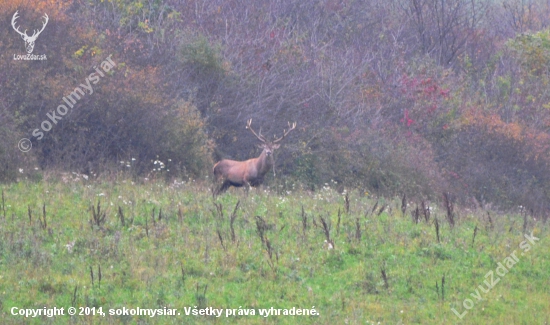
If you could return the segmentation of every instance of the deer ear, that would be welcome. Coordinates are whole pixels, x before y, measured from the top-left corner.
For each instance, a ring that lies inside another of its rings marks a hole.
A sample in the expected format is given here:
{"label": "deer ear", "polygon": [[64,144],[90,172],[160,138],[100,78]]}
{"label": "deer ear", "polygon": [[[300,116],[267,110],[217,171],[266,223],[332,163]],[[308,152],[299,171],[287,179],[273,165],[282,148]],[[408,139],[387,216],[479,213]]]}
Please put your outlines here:
{"label": "deer ear", "polygon": [[272,149],[278,149],[280,146],[280,144],[273,144],[272,147]]}
{"label": "deer ear", "polygon": [[257,144],[257,147],[261,149],[264,149],[265,147],[265,145],[263,144]]}

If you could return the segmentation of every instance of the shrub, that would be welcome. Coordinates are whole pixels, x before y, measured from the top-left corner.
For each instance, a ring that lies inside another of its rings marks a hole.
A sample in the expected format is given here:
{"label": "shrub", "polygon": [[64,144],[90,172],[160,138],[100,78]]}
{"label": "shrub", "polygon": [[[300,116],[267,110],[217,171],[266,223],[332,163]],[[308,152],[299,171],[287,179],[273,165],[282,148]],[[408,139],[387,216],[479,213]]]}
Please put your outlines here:
{"label": "shrub", "polygon": [[191,102],[180,100],[174,105],[172,109],[164,118],[162,133],[159,138],[158,155],[174,161],[174,171],[184,175],[197,176],[203,176],[211,174],[212,162],[213,143],[208,137],[205,131],[205,124],[197,109]]}

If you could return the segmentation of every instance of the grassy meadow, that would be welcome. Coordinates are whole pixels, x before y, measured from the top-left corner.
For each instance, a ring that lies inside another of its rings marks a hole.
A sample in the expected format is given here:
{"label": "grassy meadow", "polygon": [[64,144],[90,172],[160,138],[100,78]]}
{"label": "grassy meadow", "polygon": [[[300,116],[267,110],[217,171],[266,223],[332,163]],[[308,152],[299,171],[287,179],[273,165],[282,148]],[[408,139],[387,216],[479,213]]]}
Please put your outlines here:
{"label": "grassy meadow", "polygon": [[[339,184],[329,184],[313,193],[286,184],[251,190],[247,196],[242,189],[233,189],[213,200],[208,183],[120,179],[100,182],[87,180],[76,174],[65,174],[38,182],[24,181],[2,186],[3,196],[0,208],[0,323],[7,324],[403,324],[548,324],[550,320],[550,260],[548,224],[521,213],[501,214],[491,211],[454,208],[454,227],[442,205],[431,204],[428,214],[415,208],[421,202],[411,202],[403,215],[401,198],[379,199],[355,190],[344,195],[335,191]],[[44,307],[101,307],[106,316],[68,316],[26,318],[11,315],[12,307],[40,309]],[[180,316],[109,316],[108,309],[167,308],[176,309]],[[186,316],[184,307],[236,309],[237,316]],[[319,316],[260,316],[259,309],[315,309]],[[255,315],[237,315],[241,312],[254,310]]]}

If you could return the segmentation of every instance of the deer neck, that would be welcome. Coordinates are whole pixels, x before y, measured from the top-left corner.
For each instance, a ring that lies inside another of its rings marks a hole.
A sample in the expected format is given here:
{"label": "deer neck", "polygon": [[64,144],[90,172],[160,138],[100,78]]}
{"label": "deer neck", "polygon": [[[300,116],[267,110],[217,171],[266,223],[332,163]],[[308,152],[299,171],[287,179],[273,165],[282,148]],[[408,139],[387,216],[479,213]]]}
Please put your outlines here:
{"label": "deer neck", "polygon": [[263,150],[261,154],[258,158],[258,172],[263,175],[267,173],[272,166],[273,164],[273,157],[268,157],[266,153],[266,150]]}

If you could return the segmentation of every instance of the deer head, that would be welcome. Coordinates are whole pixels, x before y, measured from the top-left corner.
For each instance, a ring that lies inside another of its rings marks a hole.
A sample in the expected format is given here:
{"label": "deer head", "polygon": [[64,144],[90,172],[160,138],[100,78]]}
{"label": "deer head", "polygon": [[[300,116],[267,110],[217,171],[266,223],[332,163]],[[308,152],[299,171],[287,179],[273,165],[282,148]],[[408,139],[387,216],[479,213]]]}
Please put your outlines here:
{"label": "deer head", "polygon": [[283,136],[279,138],[276,138],[272,141],[268,141],[261,133],[261,128],[258,134],[251,128],[252,119],[248,119],[246,128],[250,130],[263,144],[257,145],[261,148],[264,149],[266,156],[272,158],[272,154],[273,150],[278,149],[280,145],[279,142],[283,140],[296,126],[296,121],[292,125],[288,121],[289,129],[283,131]]}
{"label": "deer head", "polygon": [[26,33],[26,29],[24,32],[19,31],[18,27],[16,25],[16,21],[18,17],[18,11],[16,11],[12,18],[12,26],[17,33],[19,33],[25,42],[25,45],[27,53],[30,54],[32,53],[34,48],[35,42],[37,38],[47,25],[49,18],[47,14],[46,13],[43,17],[45,20],[42,27],[38,32],[38,30],[34,30],[33,35],[29,37]]}

